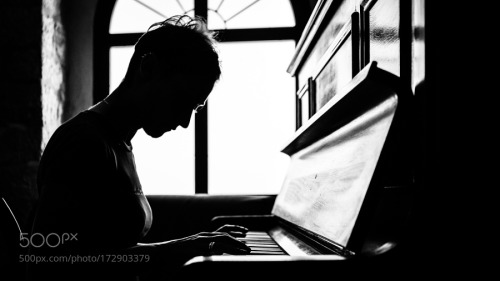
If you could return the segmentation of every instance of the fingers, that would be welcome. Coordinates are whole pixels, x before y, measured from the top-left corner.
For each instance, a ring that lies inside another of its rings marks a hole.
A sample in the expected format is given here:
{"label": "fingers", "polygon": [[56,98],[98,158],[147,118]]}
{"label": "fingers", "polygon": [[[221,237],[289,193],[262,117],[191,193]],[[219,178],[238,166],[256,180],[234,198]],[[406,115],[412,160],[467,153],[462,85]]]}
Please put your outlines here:
{"label": "fingers", "polygon": [[219,228],[214,232],[202,232],[195,235],[189,237],[190,240],[197,240],[197,242],[199,249],[211,255],[214,254],[222,254],[224,253],[237,255],[240,254],[248,254],[251,250],[245,243],[236,239],[236,237],[245,237],[248,229],[244,227],[236,225],[231,225],[227,224]]}
{"label": "fingers", "polygon": [[220,254],[224,253],[233,254],[248,254],[251,250],[245,243],[236,239],[225,233],[218,233],[220,234],[213,236],[205,238],[210,241],[207,245],[209,245],[210,251],[214,254]]}
{"label": "fingers", "polygon": [[217,229],[215,232],[225,232],[229,234],[234,237],[245,237],[245,236],[248,231],[248,229],[242,226],[236,225],[231,225],[227,224]]}
{"label": "fingers", "polygon": [[234,237],[245,237],[246,235],[247,234],[243,232],[229,231],[231,232],[226,232],[230,235]]}

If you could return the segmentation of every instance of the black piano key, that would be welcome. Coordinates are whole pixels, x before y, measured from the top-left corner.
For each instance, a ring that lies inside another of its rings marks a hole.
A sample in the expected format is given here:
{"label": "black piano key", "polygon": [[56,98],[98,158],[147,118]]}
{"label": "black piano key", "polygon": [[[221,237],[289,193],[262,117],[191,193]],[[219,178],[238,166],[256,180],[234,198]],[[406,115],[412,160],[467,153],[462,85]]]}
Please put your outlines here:
{"label": "black piano key", "polygon": [[258,242],[244,242],[244,244],[250,247],[253,246],[259,246],[276,247],[280,247],[274,242],[275,243],[269,242],[262,242],[264,243]]}
{"label": "black piano key", "polygon": [[275,252],[259,251],[251,251],[248,255],[283,255],[286,253],[280,252]]}
{"label": "black piano key", "polygon": [[267,237],[261,236],[247,236],[245,237],[240,237],[237,239],[245,240],[245,239],[262,240],[272,240],[272,238],[268,236]]}
{"label": "black piano key", "polygon": [[253,251],[255,251],[264,252],[262,251],[269,252],[284,252],[281,249],[277,248],[270,248],[254,247],[250,247],[253,253]]}
{"label": "black piano key", "polygon": [[253,240],[249,241],[240,241],[246,244],[254,244],[271,245],[276,245],[276,242],[272,241],[258,241]]}
{"label": "black piano key", "polygon": [[275,241],[273,240],[267,239],[263,240],[265,239],[237,239],[239,240],[246,243],[275,243]]}

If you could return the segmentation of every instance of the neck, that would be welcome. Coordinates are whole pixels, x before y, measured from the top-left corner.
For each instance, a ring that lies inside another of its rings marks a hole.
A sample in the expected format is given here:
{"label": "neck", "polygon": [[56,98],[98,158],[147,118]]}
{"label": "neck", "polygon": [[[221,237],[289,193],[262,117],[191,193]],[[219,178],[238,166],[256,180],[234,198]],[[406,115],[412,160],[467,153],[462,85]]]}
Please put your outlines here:
{"label": "neck", "polygon": [[93,111],[103,115],[108,119],[118,138],[129,144],[140,127],[138,126],[133,114],[134,110],[126,101],[119,97],[127,95],[119,86],[116,90],[103,100],[90,109]]}

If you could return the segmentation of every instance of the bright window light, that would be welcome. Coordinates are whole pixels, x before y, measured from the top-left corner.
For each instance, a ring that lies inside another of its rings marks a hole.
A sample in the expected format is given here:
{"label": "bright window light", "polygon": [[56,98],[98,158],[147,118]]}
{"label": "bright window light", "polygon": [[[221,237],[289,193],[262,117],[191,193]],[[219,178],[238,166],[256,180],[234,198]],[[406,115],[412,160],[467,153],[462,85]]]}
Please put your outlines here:
{"label": "bright window light", "polygon": [[[295,131],[295,81],[286,71],[296,46],[293,40],[276,41],[248,41],[218,44],[223,74],[208,100],[208,185],[210,194],[278,194],[288,163],[288,157],[279,151]],[[194,115],[192,121],[187,129],[180,128],[154,140],[140,129],[132,141],[138,174],[145,194],[195,194],[195,152]],[[262,28],[295,26],[292,8],[288,0],[208,0],[208,26],[212,29]],[[184,14],[194,16],[194,0],[117,0],[112,14],[109,32],[113,34],[122,33],[144,33],[151,24],[172,16]],[[123,79],[133,52],[133,46],[115,47],[110,47],[110,91],[114,90]]]}
{"label": "bright window light", "polygon": [[284,70],[293,54],[295,45],[292,40],[286,41],[259,41],[253,42],[223,43],[219,45],[223,73],[220,81],[209,98],[208,117],[208,153],[209,157],[208,174],[209,181],[208,190],[209,194],[233,194],[237,193],[256,194],[275,194],[279,192],[288,162],[288,156],[280,152],[286,142],[292,135],[295,129],[295,88],[294,79]]}

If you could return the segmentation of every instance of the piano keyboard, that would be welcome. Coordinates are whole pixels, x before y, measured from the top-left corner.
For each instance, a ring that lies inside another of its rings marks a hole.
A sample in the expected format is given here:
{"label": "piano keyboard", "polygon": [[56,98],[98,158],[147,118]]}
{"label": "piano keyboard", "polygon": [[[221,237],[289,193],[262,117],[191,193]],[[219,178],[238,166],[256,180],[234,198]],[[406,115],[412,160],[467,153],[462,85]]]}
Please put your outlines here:
{"label": "piano keyboard", "polygon": [[273,240],[267,232],[261,231],[250,231],[246,233],[246,237],[240,238],[236,238],[241,241],[251,248],[249,255],[286,255],[282,248]]}

